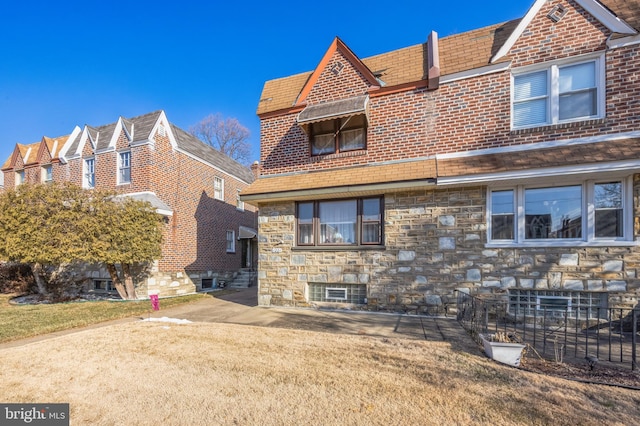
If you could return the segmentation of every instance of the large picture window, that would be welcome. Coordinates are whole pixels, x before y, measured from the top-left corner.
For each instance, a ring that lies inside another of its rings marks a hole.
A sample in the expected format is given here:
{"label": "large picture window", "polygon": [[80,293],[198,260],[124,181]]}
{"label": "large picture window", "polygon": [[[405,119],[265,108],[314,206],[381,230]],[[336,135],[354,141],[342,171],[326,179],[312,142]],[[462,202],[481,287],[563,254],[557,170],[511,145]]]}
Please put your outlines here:
{"label": "large picture window", "polygon": [[489,216],[489,243],[555,244],[591,242],[619,240],[628,242],[633,237],[628,234],[630,216],[631,206],[631,196],[626,194],[632,186],[628,179],[607,181],[590,181],[561,186],[520,186],[510,189],[495,189],[490,191]]}
{"label": "large picture window", "polygon": [[558,123],[600,117],[604,108],[601,104],[600,98],[604,83],[601,82],[600,59],[580,63],[564,64],[554,64],[546,68],[524,73],[515,73],[513,79],[512,123],[514,128],[521,128]]}
{"label": "large picture window", "polygon": [[301,246],[361,245],[382,245],[382,200],[379,196],[373,198],[301,202],[297,203],[297,244]]}
{"label": "large picture window", "polygon": [[335,120],[331,120],[323,121],[311,124],[310,138],[311,140],[311,154],[315,156],[355,150],[364,149],[366,145],[366,119],[364,115],[356,115]]}

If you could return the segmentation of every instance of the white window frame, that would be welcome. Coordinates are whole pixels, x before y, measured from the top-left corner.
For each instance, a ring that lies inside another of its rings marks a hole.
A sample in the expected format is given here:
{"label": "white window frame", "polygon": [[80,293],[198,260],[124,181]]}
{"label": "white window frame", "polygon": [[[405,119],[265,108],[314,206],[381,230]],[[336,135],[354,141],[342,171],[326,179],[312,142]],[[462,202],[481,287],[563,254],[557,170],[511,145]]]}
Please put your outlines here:
{"label": "white window frame", "polygon": [[[599,53],[595,55],[583,55],[553,62],[528,66],[512,70],[511,77],[511,97],[510,102],[511,120],[511,129],[515,130],[545,126],[603,118],[605,116],[606,100],[606,78],[605,57],[603,53]],[[584,64],[590,62],[595,62],[595,79],[597,95],[596,104],[597,111],[595,115],[573,118],[565,120],[559,120],[559,69],[568,66]],[[514,124],[515,84],[515,77],[547,70],[547,81],[546,108],[547,116],[545,122],[518,126]]]}
{"label": "white window frame", "polygon": [[[487,247],[555,247],[572,246],[622,246],[637,245],[633,240],[633,177],[612,175],[585,180],[573,179],[565,176],[552,179],[553,182],[547,180],[512,186],[489,186],[487,190],[487,214],[486,218],[487,230]],[[533,188],[548,188],[569,186],[582,185],[582,237],[574,239],[526,239],[525,214],[525,190]],[[595,185],[619,180],[622,184],[623,233],[622,237],[595,237]],[[514,240],[492,240],[492,191],[514,190]]]}
{"label": "white window frame", "polygon": [[235,231],[233,230],[227,230],[226,233],[226,252],[229,253],[235,253],[236,250],[235,245],[236,247],[235,240]]}
{"label": "white window frame", "polygon": [[246,210],[245,209],[245,205],[243,201],[240,198],[241,189],[237,189],[236,198],[236,206],[237,210],[242,211]]}
{"label": "white window frame", "polygon": [[[118,173],[117,177],[119,185],[126,184],[131,184],[131,151],[123,151],[118,153]],[[123,172],[128,169],[129,173],[129,179],[124,181],[123,176]],[[128,164],[124,165],[123,162],[123,156],[127,154],[128,160]]]}
{"label": "white window frame", "polygon": [[53,169],[51,164],[41,166],[41,182],[44,183],[52,182],[53,180]]}
{"label": "white window frame", "polygon": [[214,198],[219,200],[224,201],[224,179],[216,176],[214,176]]}
{"label": "white window frame", "polygon": [[17,186],[18,186],[24,183],[25,179],[25,170],[23,169],[15,172],[14,185]]}
{"label": "white window frame", "polygon": [[[95,157],[90,157],[92,158],[87,158],[83,160],[83,188],[87,189],[91,189],[95,188]],[[91,173],[89,171],[88,165],[90,161],[93,165]],[[89,177],[91,175],[92,179],[90,181]]]}

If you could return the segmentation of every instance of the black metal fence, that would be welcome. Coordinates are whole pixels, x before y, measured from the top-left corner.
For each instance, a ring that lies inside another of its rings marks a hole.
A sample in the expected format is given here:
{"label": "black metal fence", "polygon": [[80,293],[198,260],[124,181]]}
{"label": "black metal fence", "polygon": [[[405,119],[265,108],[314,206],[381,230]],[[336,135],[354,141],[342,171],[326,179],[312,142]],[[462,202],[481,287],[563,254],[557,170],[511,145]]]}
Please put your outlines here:
{"label": "black metal fence", "polygon": [[595,356],[598,362],[615,364],[637,371],[638,322],[640,315],[640,308],[626,309],[593,307],[586,312],[583,308],[577,307],[537,306],[533,309],[521,310],[518,305],[509,306],[509,300],[482,298],[459,292],[457,299],[457,319],[478,341],[480,333],[489,334],[499,332],[515,334],[521,342],[529,345],[542,356],[560,361],[584,361],[588,356],[592,361]]}

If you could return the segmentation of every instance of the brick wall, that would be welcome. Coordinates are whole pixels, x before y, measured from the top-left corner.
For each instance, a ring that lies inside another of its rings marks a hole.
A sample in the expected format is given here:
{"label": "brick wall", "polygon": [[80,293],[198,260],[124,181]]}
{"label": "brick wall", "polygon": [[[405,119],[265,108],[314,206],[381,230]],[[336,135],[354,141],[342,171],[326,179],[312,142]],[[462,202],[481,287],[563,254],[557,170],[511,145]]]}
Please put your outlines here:
{"label": "brick wall", "polygon": [[[174,295],[194,291],[201,286],[201,278],[216,278],[228,280],[242,267],[242,255],[239,242],[236,242],[236,251],[230,254],[226,250],[226,230],[233,230],[237,238],[240,225],[252,228],[257,228],[255,207],[246,204],[244,211],[236,209],[236,195],[246,184],[227,174],[173,149],[167,135],[152,135],[153,143],[130,147],[125,132],[120,133],[114,150],[96,153],[88,140],[84,146],[80,157],[69,160],[68,164],[54,163],[54,180],[61,181],[67,180],[82,186],[84,158],[95,158],[95,186],[99,189],[115,190],[120,193],[153,192],[172,209],[173,213],[164,226],[162,256],[139,284],[138,296],[146,296],[148,290],[158,290],[163,295]],[[131,151],[131,183],[117,184],[119,152]],[[224,179],[224,201],[213,199],[214,176]],[[31,182],[40,182],[40,162],[25,169],[25,177]],[[87,266],[89,276],[96,278],[108,278],[108,273],[99,267]],[[14,171],[5,171],[5,184],[7,188],[14,186]],[[13,170],[23,168],[20,159]]]}
{"label": "brick wall", "polygon": [[[637,98],[640,91],[640,44],[606,50],[607,29],[592,18],[587,19],[579,13],[582,9],[573,1],[561,1],[569,13],[556,25],[546,15],[557,2],[547,2],[512,49],[513,68],[594,52],[603,52],[606,65],[606,118],[513,131],[510,127],[510,70],[442,84],[438,90],[432,91],[421,89],[380,96],[371,95],[366,151],[310,158],[308,137],[296,123],[297,112],[261,119],[261,174],[265,175],[331,168],[457,152],[634,131],[640,126],[640,103]],[[308,97],[308,104],[345,98],[366,93],[363,80],[353,67],[345,67],[339,76],[333,76],[328,65]],[[347,62],[337,51],[329,63]],[[352,85],[352,91],[346,90],[345,85]]]}

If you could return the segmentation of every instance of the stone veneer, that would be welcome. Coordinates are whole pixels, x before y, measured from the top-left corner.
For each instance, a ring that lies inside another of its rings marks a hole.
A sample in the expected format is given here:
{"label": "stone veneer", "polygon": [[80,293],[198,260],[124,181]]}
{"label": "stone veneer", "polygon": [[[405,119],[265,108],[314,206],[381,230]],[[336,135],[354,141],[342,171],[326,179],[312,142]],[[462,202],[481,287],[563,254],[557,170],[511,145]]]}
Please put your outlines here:
{"label": "stone veneer", "polygon": [[[635,247],[562,247],[486,248],[486,186],[390,193],[385,194],[385,249],[312,250],[295,247],[295,202],[280,202],[261,205],[259,215],[259,304],[263,306],[308,306],[316,303],[308,301],[308,283],[366,284],[367,288],[367,306],[358,308],[419,311],[443,303],[443,297],[452,297],[457,289],[463,288],[475,292],[505,293],[508,288],[556,289],[609,292],[610,307],[629,307],[637,303],[640,285],[638,270],[640,266],[640,249]],[[638,180],[633,193],[638,194]]]}
{"label": "stone veneer", "polygon": [[[234,272],[198,271],[183,272],[185,271],[167,272],[159,271],[157,266],[158,262],[154,262],[148,272],[141,274],[141,278],[136,279],[136,293],[139,299],[149,298],[149,294],[157,293],[161,298],[166,297],[179,296],[193,293],[202,290],[202,279],[214,279],[232,281]],[[84,265],[76,269],[76,273],[81,276],[86,276],[92,279],[111,279],[110,275],[105,267],[93,265]],[[91,290],[93,285],[91,281],[85,290]]]}

